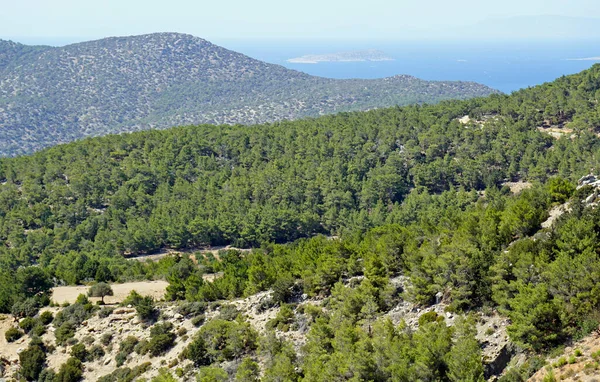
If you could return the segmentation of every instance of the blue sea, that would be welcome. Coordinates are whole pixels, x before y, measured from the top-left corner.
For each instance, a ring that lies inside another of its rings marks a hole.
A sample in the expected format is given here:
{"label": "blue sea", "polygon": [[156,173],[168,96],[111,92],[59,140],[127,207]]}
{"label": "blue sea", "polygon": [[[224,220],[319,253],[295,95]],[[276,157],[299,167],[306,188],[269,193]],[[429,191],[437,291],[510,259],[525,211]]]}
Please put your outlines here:
{"label": "blue sea", "polygon": [[[600,41],[516,42],[454,42],[444,43],[422,42],[382,42],[362,41],[358,42],[288,41],[241,41],[214,41],[215,43],[258,59],[308,73],[312,75],[334,78],[378,78],[402,74],[406,74],[427,80],[458,80],[478,82],[507,93],[553,80],[561,76],[576,73],[588,68],[598,61],[577,59],[600,56]],[[371,62],[297,64],[287,63],[287,59],[310,54],[321,54],[364,49],[380,49],[395,61]]]}

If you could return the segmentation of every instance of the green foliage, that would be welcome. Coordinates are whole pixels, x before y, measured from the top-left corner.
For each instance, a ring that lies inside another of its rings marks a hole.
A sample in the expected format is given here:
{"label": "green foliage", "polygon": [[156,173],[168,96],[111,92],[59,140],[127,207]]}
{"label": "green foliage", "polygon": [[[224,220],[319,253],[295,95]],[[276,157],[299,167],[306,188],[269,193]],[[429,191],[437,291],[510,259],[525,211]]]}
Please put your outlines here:
{"label": "green foliage", "polygon": [[54,318],[53,314],[49,311],[45,311],[41,313],[39,318],[40,322],[42,325],[46,325],[50,324],[53,320]]}
{"label": "green foliage", "polygon": [[72,346],[70,354],[73,357],[78,359],[82,362],[86,362],[90,354],[83,343],[79,343]]}
{"label": "green foliage", "polygon": [[104,297],[106,296],[110,296],[114,295],[114,293],[111,287],[107,284],[103,282],[98,283],[91,286],[87,294],[91,297],[101,297],[102,299],[102,303],[104,303]]}
{"label": "green foliage", "polygon": [[252,329],[248,323],[241,321],[239,318],[235,321],[227,321],[220,319],[214,319],[203,325],[193,340],[187,348],[184,355],[198,365],[205,365],[217,361],[231,360],[242,356],[257,347],[257,333]]}
{"label": "green foliage", "polygon": [[[365,110],[396,105],[432,103],[447,99],[484,96],[496,92],[486,86],[468,82],[437,81],[431,82],[404,76],[363,80],[321,78],[256,60],[192,36],[174,33],[158,33],[147,35],[105,39],[61,47],[29,46],[2,41],[2,105],[12,105],[3,114],[4,126],[0,135],[0,156],[26,154],[57,143],[81,139],[86,137],[135,131],[150,126],[165,128],[184,121],[194,123],[229,123],[244,124],[321,115],[350,110]],[[66,70],[60,57],[95,57],[94,62],[83,74]],[[125,146],[107,148],[107,154],[116,160],[126,159],[129,149]],[[87,178],[69,178],[76,193],[84,191],[90,186]],[[172,245],[178,245],[190,238],[177,230],[177,239],[171,238]],[[375,191],[382,193],[394,192],[374,180]],[[126,64],[129,57],[136,57],[136,67]],[[164,50],[170,53],[156,56],[148,52]],[[83,110],[98,109],[81,118]],[[382,172],[389,179],[393,174]]]}
{"label": "green foliage", "polygon": [[173,324],[169,322],[165,322],[163,323],[158,323],[151,327],[150,332],[150,339],[147,346],[147,350],[151,356],[158,356],[164,353],[171,348],[174,344],[176,338],[176,334],[172,332]]}
{"label": "green foliage", "polygon": [[19,355],[20,368],[20,372],[23,377],[29,381],[36,381],[45,365],[46,359],[46,355],[44,350],[39,346],[33,345],[22,351]]}
{"label": "green foliage", "polygon": [[19,322],[19,327],[25,331],[26,333],[30,332],[37,323],[38,321],[35,319],[31,317],[26,317]]}
{"label": "green foliage", "polygon": [[15,341],[21,338],[24,334],[22,331],[15,327],[10,327],[5,333],[5,337],[6,341],[10,343]]}
{"label": "green foliage", "polygon": [[162,368],[160,370],[159,368],[159,373],[156,377],[152,378],[151,382],[177,382],[178,380],[172,376],[170,372],[166,369]]}
{"label": "green foliage", "polygon": [[69,322],[66,322],[63,324],[55,330],[55,336],[58,344],[63,344],[69,339],[74,337],[75,333],[75,328],[73,324]]}
{"label": "green foliage", "polygon": [[258,363],[251,359],[253,358],[246,357],[242,361],[237,370],[235,377],[235,382],[256,382],[260,380],[260,369]]}
{"label": "green foliage", "polygon": [[147,362],[132,368],[127,368],[129,367],[115,369],[113,372],[107,375],[103,376],[98,379],[98,382],[131,382],[151,368],[151,362]]}
{"label": "green foliage", "polygon": [[157,317],[158,312],[154,304],[154,299],[150,296],[142,296],[133,289],[128,296],[123,302],[122,305],[133,305],[136,309],[138,315],[141,319],[146,320],[153,320]]}
{"label": "green foliage", "polygon": [[55,382],[76,382],[80,381],[83,375],[83,366],[80,360],[76,359],[78,358],[71,357],[61,366],[55,378]]}
{"label": "green foliage", "polygon": [[219,367],[213,366],[201,367],[196,379],[197,382],[225,382],[229,380],[229,377],[226,371]]}
{"label": "green foliage", "polygon": [[283,331],[288,331],[290,327],[294,320],[294,313],[292,309],[289,305],[285,304],[281,306],[281,307],[277,315],[274,319],[268,321],[266,325],[267,329],[277,329]]}

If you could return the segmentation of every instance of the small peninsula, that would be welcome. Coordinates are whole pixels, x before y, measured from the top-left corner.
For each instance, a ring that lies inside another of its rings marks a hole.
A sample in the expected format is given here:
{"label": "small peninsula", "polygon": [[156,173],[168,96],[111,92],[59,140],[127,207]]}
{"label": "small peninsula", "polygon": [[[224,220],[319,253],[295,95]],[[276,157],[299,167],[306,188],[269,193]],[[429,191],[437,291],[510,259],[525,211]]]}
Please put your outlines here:
{"label": "small peninsula", "polygon": [[322,62],[345,62],[386,61],[391,61],[395,60],[379,50],[371,49],[369,50],[363,50],[342,52],[318,55],[312,54],[289,59],[286,61],[290,63],[311,64],[316,64]]}

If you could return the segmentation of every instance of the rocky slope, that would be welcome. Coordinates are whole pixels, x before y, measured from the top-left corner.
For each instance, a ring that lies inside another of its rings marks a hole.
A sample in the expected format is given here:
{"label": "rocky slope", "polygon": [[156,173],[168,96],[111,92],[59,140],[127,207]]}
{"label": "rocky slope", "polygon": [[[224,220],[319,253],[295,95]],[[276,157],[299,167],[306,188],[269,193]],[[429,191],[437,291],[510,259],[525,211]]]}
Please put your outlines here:
{"label": "rocky slope", "polygon": [[467,82],[428,82],[406,75],[374,80],[336,80],[316,77],[260,61],[215,45],[205,40],[188,35],[172,33],[160,33],[140,36],[110,38],[57,48],[28,46],[0,40],[0,155],[14,155],[28,153],[44,147],[85,137],[186,124],[208,123],[251,124],[401,104],[433,102],[451,98],[466,98],[487,95],[495,91],[485,86]]}

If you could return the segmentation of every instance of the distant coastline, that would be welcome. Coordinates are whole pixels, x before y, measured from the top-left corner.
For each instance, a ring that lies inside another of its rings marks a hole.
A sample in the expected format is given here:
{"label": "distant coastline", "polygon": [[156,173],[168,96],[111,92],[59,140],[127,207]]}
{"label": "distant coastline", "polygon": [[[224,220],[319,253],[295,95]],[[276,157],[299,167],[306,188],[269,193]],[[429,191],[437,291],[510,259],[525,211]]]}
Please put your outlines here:
{"label": "distant coastline", "polygon": [[569,61],[600,61],[600,56],[598,56],[596,57],[577,58],[569,58],[565,60]]}
{"label": "distant coastline", "polygon": [[289,59],[286,62],[300,64],[317,64],[323,62],[364,62],[369,61],[373,62],[384,61],[393,61],[394,59],[388,56],[383,51],[371,49],[372,50],[366,50],[342,52],[317,55],[311,54]]}

